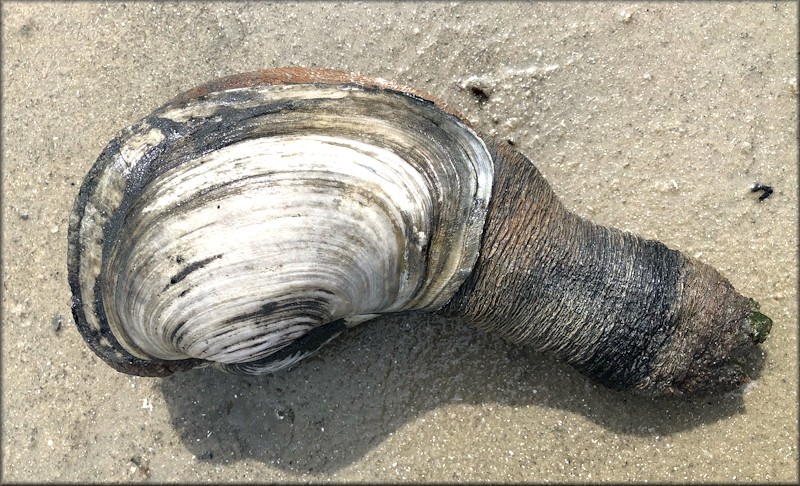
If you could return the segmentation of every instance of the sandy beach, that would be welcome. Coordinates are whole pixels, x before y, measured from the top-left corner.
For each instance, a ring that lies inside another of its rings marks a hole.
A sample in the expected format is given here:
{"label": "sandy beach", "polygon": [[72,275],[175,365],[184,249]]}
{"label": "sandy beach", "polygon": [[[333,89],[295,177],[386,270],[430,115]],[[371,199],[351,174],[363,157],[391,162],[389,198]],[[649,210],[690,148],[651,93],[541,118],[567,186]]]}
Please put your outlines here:
{"label": "sandy beach", "polygon": [[[2,482],[10,482],[562,482],[745,482],[798,482],[798,200],[798,5],[794,2],[612,3],[504,2],[92,3],[2,2]],[[91,352],[74,327],[66,274],[67,225],[74,200],[86,173],[113,135],[182,91],[217,77],[276,66],[329,67],[387,79],[428,92],[464,114],[480,132],[511,142],[534,162],[569,209],[592,220],[658,240],[716,267],[743,294],[755,298],[774,323],[756,380],[735,393],[690,401],[643,398],[599,387],[565,364],[452,320],[424,314],[380,318],[345,334],[316,356],[287,371],[264,377],[240,377],[205,368],[162,378],[133,377],[114,371]],[[763,202],[750,189],[756,181],[775,188]]]}

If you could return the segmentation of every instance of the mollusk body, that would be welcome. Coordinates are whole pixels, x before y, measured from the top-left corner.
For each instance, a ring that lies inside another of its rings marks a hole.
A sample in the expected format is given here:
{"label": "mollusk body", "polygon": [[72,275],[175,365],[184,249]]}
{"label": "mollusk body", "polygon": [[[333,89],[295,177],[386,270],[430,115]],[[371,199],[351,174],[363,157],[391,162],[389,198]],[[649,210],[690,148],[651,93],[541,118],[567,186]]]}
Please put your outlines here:
{"label": "mollusk body", "polygon": [[[146,375],[159,375],[209,362],[244,373],[272,372],[300,359],[346,327],[381,313],[436,309],[445,305],[469,274],[477,257],[492,183],[492,161],[482,140],[459,118],[418,97],[381,85],[303,83],[242,86],[175,100],[121,133],[107,146],[81,189],[70,224],[70,267],[76,320],[89,345],[116,369]],[[311,342],[294,353],[289,345],[304,337]]]}
{"label": "mollusk body", "polygon": [[733,390],[749,380],[743,358],[768,335],[772,322],[713,268],[658,242],[594,224],[566,210],[531,161],[507,145],[480,138],[460,116],[443,106],[388,83],[334,71],[287,68],[227,77],[188,91],[119,134],[107,145],[83,183],[70,218],[68,263],[75,321],[89,347],[116,370],[153,377],[211,364],[236,373],[268,373],[285,367],[313,353],[348,327],[380,314],[420,310],[457,317],[480,329],[557,356],[601,384],[646,395],[690,395]]}

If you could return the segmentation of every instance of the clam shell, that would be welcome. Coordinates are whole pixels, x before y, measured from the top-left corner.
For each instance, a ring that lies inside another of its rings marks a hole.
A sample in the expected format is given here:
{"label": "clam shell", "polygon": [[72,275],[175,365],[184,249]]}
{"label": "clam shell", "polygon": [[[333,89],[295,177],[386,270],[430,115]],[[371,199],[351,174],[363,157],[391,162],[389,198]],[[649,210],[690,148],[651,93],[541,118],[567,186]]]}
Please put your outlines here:
{"label": "clam shell", "polygon": [[482,140],[457,116],[420,97],[387,86],[358,83],[290,82],[282,84],[260,83],[201,90],[178,98],[120,133],[103,151],[83,184],[70,220],[69,263],[75,321],[94,351],[119,370],[140,374],[162,374],[212,362],[233,371],[251,373],[272,372],[308,355],[347,327],[383,313],[436,309],[444,305],[466,279],[477,259],[492,183],[493,161]]}

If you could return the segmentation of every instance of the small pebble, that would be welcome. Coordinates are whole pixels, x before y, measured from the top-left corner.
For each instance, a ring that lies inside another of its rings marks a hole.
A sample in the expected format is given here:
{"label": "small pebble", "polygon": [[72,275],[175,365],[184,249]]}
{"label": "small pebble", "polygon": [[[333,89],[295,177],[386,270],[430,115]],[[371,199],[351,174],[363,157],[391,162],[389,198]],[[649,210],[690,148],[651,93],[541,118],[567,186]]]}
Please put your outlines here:
{"label": "small pebble", "polygon": [[624,10],[619,10],[617,13],[618,19],[624,24],[629,24],[633,21],[634,13],[630,11]]}
{"label": "small pebble", "polygon": [[472,96],[476,98],[479,103],[484,103],[488,101],[494,89],[494,83],[488,79],[476,76],[471,76],[463,82],[461,86],[469,92]]}
{"label": "small pebble", "polygon": [[54,314],[51,319],[51,327],[54,333],[59,334],[62,328],[62,324],[63,320],[62,316],[59,314]]}
{"label": "small pebble", "polygon": [[755,192],[762,191],[762,193],[757,200],[762,201],[766,199],[771,196],[774,191],[773,187],[757,182],[755,182],[751,188],[751,192]]}

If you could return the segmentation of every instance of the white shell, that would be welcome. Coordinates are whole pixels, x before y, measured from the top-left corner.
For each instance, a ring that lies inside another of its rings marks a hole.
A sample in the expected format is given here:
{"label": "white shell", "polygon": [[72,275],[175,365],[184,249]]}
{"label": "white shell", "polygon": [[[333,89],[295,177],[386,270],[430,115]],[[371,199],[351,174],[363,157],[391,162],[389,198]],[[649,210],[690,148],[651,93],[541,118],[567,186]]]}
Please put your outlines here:
{"label": "white shell", "polygon": [[235,366],[231,369],[247,372],[272,372],[296,361],[308,353],[274,354],[312,330],[333,322],[339,327],[319,338],[326,342],[343,328],[383,313],[437,309],[447,302],[470,273],[478,254],[492,184],[492,159],[481,139],[457,118],[428,101],[395,90],[357,85],[291,84],[229,89],[166,105],[122,133],[106,148],[84,183],[72,217],[70,235],[70,268],[76,318],[100,350],[116,353],[116,359],[171,360],[196,359]]}

